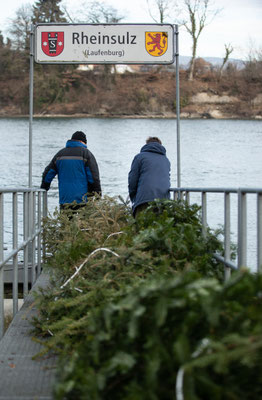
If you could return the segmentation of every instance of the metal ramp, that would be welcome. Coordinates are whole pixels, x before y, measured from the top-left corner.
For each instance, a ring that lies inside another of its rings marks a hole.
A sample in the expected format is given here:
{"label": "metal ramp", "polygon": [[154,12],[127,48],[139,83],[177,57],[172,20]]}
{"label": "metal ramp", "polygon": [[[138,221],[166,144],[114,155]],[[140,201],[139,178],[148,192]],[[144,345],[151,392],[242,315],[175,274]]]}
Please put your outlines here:
{"label": "metal ramp", "polygon": [[52,389],[55,377],[56,367],[56,358],[53,356],[43,357],[37,360],[32,360],[32,357],[38,353],[42,348],[41,344],[34,342],[31,333],[32,327],[30,320],[37,314],[37,310],[34,305],[34,297],[31,291],[36,291],[40,287],[45,287],[48,283],[48,275],[42,273],[37,280],[21,309],[16,315],[0,343],[0,400],[52,400]]}

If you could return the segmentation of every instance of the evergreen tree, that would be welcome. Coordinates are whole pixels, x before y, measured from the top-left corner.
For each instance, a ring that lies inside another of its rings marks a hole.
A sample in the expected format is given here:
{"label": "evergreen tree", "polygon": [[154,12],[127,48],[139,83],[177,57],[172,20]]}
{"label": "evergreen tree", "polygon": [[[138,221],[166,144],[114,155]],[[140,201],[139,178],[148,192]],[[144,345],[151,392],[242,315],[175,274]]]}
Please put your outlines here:
{"label": "evergreen tree", "polygon": [[39,23],[45,23],[62,22],[66,22],[66,19],[63,12],[60,7],[61,0],[38,0],[33,7],[33,18],[32,20],[34,24]]}

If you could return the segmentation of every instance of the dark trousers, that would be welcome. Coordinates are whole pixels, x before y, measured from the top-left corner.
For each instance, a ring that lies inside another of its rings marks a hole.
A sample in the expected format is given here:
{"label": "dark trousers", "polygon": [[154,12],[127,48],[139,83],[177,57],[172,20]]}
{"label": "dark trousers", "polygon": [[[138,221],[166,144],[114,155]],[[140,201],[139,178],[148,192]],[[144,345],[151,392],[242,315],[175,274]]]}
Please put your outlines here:
{"label": "dark trousers", "polygon": [[80,209],[81,208],[85,207],[86,203],[76,204],[70,204],[64,203],[66,204],[60,204],[60,210],[67,210],[76,211]]}
{"label": "dark trousers", "polygon": [[144,210],[148,207],[148,203],[144,203],[139,205],[135,208],[134,213],[134,218],[136,218],[139,213]]}
{"label": "dark trousers", "polygon": [[80,209],[86,206],[86,203],[83,203],[79,204],[60,204],[60,212],[66,214],[69,220],[72,220],[73,216],[77,214]]}

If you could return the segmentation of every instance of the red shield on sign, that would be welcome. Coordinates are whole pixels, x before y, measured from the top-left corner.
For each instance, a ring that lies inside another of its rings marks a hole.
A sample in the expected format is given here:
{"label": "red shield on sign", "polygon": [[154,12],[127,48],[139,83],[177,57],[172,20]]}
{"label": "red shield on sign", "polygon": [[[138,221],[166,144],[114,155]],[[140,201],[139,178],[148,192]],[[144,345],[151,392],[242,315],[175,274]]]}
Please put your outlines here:
{"label": "red shield on sign", "polygon": [[43,52],[47,55],[51,57],[53,57],[57,56],[61,54],[64,48],[64,32],[42,32],[42,40],[41,44]]}

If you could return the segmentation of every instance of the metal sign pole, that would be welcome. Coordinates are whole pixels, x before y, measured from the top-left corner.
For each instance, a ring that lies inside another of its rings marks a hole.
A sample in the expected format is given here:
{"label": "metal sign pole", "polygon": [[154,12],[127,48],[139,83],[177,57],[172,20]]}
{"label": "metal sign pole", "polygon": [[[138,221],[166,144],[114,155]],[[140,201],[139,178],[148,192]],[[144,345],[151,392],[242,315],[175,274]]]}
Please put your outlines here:
{"label": "metal sign pole", "polygon": [[177,139],[177,188],[181,187],[181,171],[180,146],[180,104],[179,75],[179,42],[178,37],[179,33],[178,29],[178,25],[175,25],[175,43],[176,49],[175,47],[176,68],[176,117]]}
{"label": "metal sign pole", "polygon": [[[33,103],[33,52],[35,61],[40,64],[158,64],[173,64],[176,57],[176,103],[177,125],[177,186],[180,187],[180,115],[179,92],[179,63],[178,40],[178,25],[166,24],[72,24],[64,23],[60,24],[48,23],[36,24],[35,29],[31,31],[31,40],[32,42],[30,64],[30,127],[32,123]],[[35,37],[35,48],[33,48],[33,34]],[[176,44],[176,54],[174,54],[174,41]],[[29,176],[33,173],[30,169]],[[31,128],[30,132],[32,136]]]}
{"label": "metal sign pole", "polygon": [[32,187],[32,136],[33,114],[33,87],[34,65],[34,25],[31,25],[30,40],[30,65],[29,86],[29,183],[28,181],[29,187]]}

